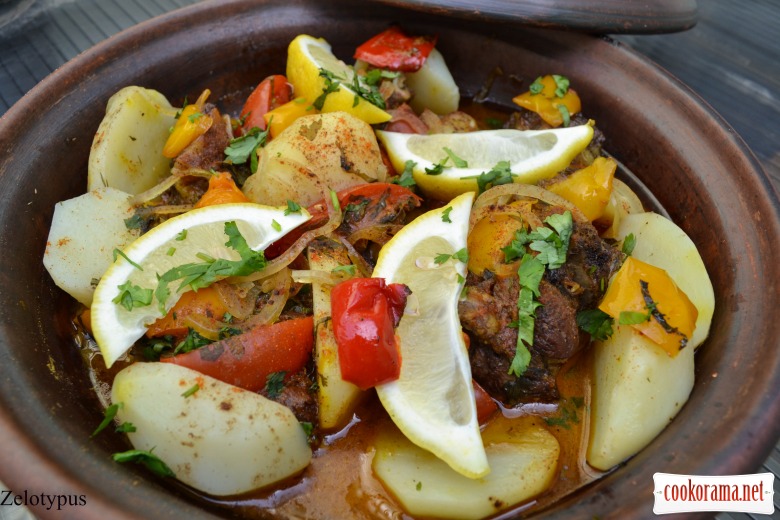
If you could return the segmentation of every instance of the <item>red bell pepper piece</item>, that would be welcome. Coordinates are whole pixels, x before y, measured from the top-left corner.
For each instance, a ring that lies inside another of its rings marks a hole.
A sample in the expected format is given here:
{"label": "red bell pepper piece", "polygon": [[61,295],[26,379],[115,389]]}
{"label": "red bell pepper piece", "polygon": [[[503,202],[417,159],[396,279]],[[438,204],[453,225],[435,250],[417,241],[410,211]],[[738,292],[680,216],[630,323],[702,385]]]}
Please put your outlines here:
{"label": "red bell pepper piece", "polygon": [[247,332],[205,346],[193,351],[167,358],[161,358],[161,362],[167,362],[187,367],[227,383],[255,392],[263,389],[270,374],[283,371],[289,376],[301,370],[310,358],[314,344],[313,317],[304,317],[256,327]]}
{"label": "red bell pepper piece", "polygon": [[492,398],[476,381],[472,379],[472,383],[474,391],[478,423],[481,426],[485,425],[492,416],[498,409],[498,406]]}
{"label": "red bell pepper piece", "polygon": [[281,75],[273,75],[264,79],[255,89],[250,95],[240,113],[240,116],[243,121],[242,128],[245,133],[255,126],[265,131],[266,125],[264,115],[271,110],[290,101],[291,99],[291,88],[285,76]]}
{"label": "red bell pepper piece", "polygon": [[399,27],[394,26],[368,40],[357,48],[354,57],[379,68],[395,71],[415,72],[420,69],[436,44],[437,36],[407,36]]}
{"label": "red bell pepper piece", "polygon": [[397,379],[400,374],[401,361],[400,348],[395,333],[395,328],[399,322],[405,306],[407,297],[411,292],[404,284],[386,284],[383,278],[357,278],[342,282],[334,286],[331,293],[331,307],[333,330],[337,343],[342,378],[353,383],[363,390]]}

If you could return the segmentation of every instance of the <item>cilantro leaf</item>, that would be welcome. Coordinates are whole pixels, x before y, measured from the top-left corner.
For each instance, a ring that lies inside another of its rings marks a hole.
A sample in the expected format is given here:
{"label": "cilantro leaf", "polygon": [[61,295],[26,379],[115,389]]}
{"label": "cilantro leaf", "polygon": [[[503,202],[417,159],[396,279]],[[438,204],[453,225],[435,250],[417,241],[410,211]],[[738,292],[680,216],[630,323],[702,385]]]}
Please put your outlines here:
{"label": "cilantro leaf", "polygon": [[133,423],[127,422],[123,422],[122,424],[116,427],[115,431],[119,433],[129,433],[137,431],[137,429]]}
{"label": "cilantro leaf", "polygon": [[143,307],[151,304],[153,293],[152,289],[145,289],[133,284],[129,280],[123,284],[118,286],[119,292],[112,302],[121,305],[130,311],[137,307]]}
{"label": "cilantro leaf", "polygon": [[463,177],[463,179],[467,179],[476,178],[478,186],[479,194],[492,187],[513,182],[513,178],[515,176],[510,169],[510,163],[507,161],[499,161],[492,169],[475,177]]}
{"label": "cilantro leaf", "polygon": [[117,248],[113,249],[113,261],[115,262],[120,256],[133,266],[135,268],[141,271],[144,269],[138,264],[129,258],[124,252]]}
{"label": "cilantro leaf", "polygon": [[448,147],[444,147],[443,149],[449,158],[453,163],[455,167],[460,168],[468,168],[468,162],[459,157]]}
{"label": "cilantro leaf", "polygon": [[94,437],[104,430],[114,419],[119,409],[124,407],[122,402],[118,402],[111,405],[107,407],[104,411],[104,418],[99,425],[90,436],[90,438]]}
{"label": "cilantro leaf", "polygon": [[144,224],[144,219],[140,215],[136,214],[131,217],[124,219],[124,224],[128,230],[138,229],[142,229]]}
{"label": "cilantro leaf", "polygon": [[316,98],[312,104],[316,109],[321,111],[325,102],[327,95],[336,91],[340,88],[340,81],[335,74],[325,69],[320,69],[318,74],[325,79],[325,85],[321,94]]}
{"label": "cilantro leaf", "polygon": [[621,311],[617,322],[622,325],[631,325],[640,324],[650,320],[651,312],[623,311]]}
{"label": "cilantro leaf", "polygon": [[265,388],[268,398],[273,399],[279,396],[284,389],[284,379],[286,375],[287,371],[280,371],[271,373],[267,376]]}
{"label": "cilantro leaf", "polygon": [[520,285],[528,289],[537,297],[540,295],[539,286],[545,270],[543,263],[536,257],[529,254],[525,254],[522,259],[518,272]]}
{"label": "cilantro leaf", "polygon": [[293,213],[301,213],[301,206],[297,203],[293,201],[288,199],[287,202],[287,207],[284,211],[285,216],[289,215]]}
{"label": "cilantro leaf", "polygon": [[435,164],[430,168],[425,168],[425,173],[432,176],[441,175],[449,159],[450,158],[446,157],[439,162]]}
{"label": "cilantro leaf", "polygon": [[452,223],[450,216],[449,216],[453,208],[451,207],[446,207],[443,212],[443,213],[441,217],[442,221],[446,223]]}
{"label": "cilantro leaf", "polygon": [[609,315],[597,308],[580,311],[576,316],[576,322],[579,327],[590,335],[594,339],[604,341],[610,337],[614,332],[612,325],[614,320]]}
{"label": "cilantro leaf", "polygon": [[624,239],[622,246],[622,252],[628,256],[631,255],[636,245],[636,238],[633,233],[629,233]]}
{"label": "cilantro leaf", "polygon": [[175,477],[174,472],[160,459],[150,451],[140,450],[129,450],[127,451],[113,454],[112,458],[114,461],[123,463],[128,462],[143,464],[145,467],[158,475],[165,477]]}
{"label": "cilantro leaf", "polygon": [[245,164],[251,155],[252,161],[250,165],[252,173],[255,173],[257,169],[256,163],[257,149],[264,146],[267,140],[268,134],[268,130],[262,131],[257,127],[253,127],[249,132],[240,137],[232,139],[224,151],[227,158],[225,162],[232,164]]}
{"label": "cilantro leaf", "polygon": [[561,98],[569,91],[570,82],[568,78],[564,76],[558,75],[552,75],[556,88],[555,92],[555,96]]}
{"label": "cilantro leaf", "polygon": [[336,267],[331,270],[332,273],[337,273],[341,272],[345,273],[350,276],[354,276],[357,269],[355,265],[341,265]]}
{"label": "cilantro leaf", "polygon": [[563,127],[569,127],[571,122],[570,115],[568,108],[564,104],[555,105],[560,114],[563,120]]}
{"label": "cilantro leaf", "polygon": [[175,354],[191,352],[209,344],[213,343],[213,341],[201,335],[193,329],[189,327],[187,336],[175,348],[173,353]]}
{"label": "cilantro leaf", "polygon": [[187,398],[191,396],[200,390],[200,385],[196,383],[191,387],[181,394],[182,397]]}
{"label": "cilantro leaf", "polygon": [[544,85],[542,82],[542,78],[541,76],[536,78],[534,82],[529,86],[529,90],[532,95],[540,94],[543,90],[544,89]]}
{"label": "cilantro leaf", "polygon": [[416,183],[413,177],[413,170],[417,163],[411,160],[407,160],[405,163],[403,172],[398,176],[392,179],[391,182],[398,185],[409,188],[416,186]]}

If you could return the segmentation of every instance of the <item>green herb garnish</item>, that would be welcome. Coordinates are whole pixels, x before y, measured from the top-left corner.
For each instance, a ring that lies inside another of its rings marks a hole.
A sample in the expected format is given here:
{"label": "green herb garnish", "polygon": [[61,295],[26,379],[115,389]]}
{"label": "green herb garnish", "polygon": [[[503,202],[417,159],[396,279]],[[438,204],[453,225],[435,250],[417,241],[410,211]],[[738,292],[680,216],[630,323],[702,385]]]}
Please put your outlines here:
{"label": "green herb garnish", "polygon": [[289,215],[293,213],[301,213],[301,206],[297,203],[293,201],[288,199],[286,203],[287,203],[287,207],[284,211],[285,216]]}
{"label": "green herb garnish", "polygon": [[123,284],[118,286],[119,292],[112,302],[121,305],[130,311],[137,307],[143,307],[151,304],[153,295],[152,289],[145,289],[133,284],[129,280]]}
{"label": "green herb garnish", "polygon": [[468,168],[468,162],[459,157],[448,147],[444,147],[443,149],[447,155],[452,161],[455,167],[460,168]]}
{"label": "green herb garnish", "polygon": [[91,438],[94,437],[104,430],[114,419],[119,409],[123,407],[123,402],[119,402],[111,405],[107,407],[104,411],[104,418],[99,425],[90,436]]}
{"label": "green herb garnish", "polygon": [[287,371],[277,371],[279,372],[274,372],[268,375],[266,379],[265,391],[269,399],[273,399],[279,396],[284,389],[284,379],[286,375]]}
{"label": "green herb garnish", "polygon": [[357,269],[355,265],[342,265],[336,267],[332,269],[331,273],[338,273],[342,272],[347,274],[353,277],[356,273],[356,269]]}
{"label": "green herb garnish", "polygon": [[226,158],[226,163],[231,164],[244,164],[251,156],[250,168],[252,173],[257,172],[257,149],[264,146],[267,140],[268,134],[268,130],[262,130],[257,127],[252,127],[245,135],[231,140],[228,146],[224,151]]}
{"label": "green herb garnish", "polygon": [[143,268],[140,265],[133,261],[123,252],[120,249],[116,248],[113,251],[113,261],[116,261],[118,257],[122,257],[135,268],[143,272]]}
{"label": "green herb garnish", "polygon": [[191,387],[181,394],[182,397],[187,398],[191,396],[200,390],[200,385],[196,383]]}
{"label": "green herb garnish", "polygon": [[570,83],[569,79],[564,76],[558,75],[552,75],[556,88],[555,92],[555,96],[562,98],[568,92]]}
{"label": "green herb garnish", "polygon": [[435,264],[440,265],[446,262],[452,258],[453,259],[458,260],[464,263],[468,263],[468,252],[466,248],[462,248],[462,249],[452,254],[438,254],[434,259]]}
{"label": "green herb garnish", "polygon": [[449,216],[453,208],[451,207],[446,207],[443,212],[443,213],[441,217],[442,221],[446,223],[452,223],[450,216]]}
{"label": "green herb garnish", "polygon": [[636,238],[633,233],[629,233],[624,239],[621,250],[625,255],[630,256],[632,253],[636,245]]}
{"label": "green herb garnish", "polygon": [[604,341],[614,334],[613,325],[614,319],[600,309],[596,308],[582,311],[576,314],[576,322],[579,327],[590,335],[595,340]]}
{"label": "green herb garnish", "polygon": [[413,170],[417,163],[411,160],[406,160],[404,167],[404,171],[398,176],[392,179],[391,182],[398,185],[409,188],[416,186],[416,183],[413,177]]}
{"label": "green herb garnish", "polygon": [[128,462],[138,463],[144,465],[145,467],[158,475],[165,477],[175,477],[174,473],[165,463],[150,451],[138,450],[130,450],[120,453],[115,453],[112,457],[114,461],[123,463]]}

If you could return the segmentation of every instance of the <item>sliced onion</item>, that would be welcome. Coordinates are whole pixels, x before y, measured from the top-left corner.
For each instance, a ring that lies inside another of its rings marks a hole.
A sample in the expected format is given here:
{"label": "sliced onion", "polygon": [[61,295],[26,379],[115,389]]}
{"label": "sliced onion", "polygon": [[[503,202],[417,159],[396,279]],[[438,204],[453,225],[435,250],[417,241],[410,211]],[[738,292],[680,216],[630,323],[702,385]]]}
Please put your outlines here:
{"label": "sliced onion", "polygon": [[270,276],[261,283],[261,289],[263,285],[269,289],[266,291],[269,295],[268,299],[258,313],[251,316],[241,323],[233,326],[239,330],[246,331],[258,326],[272,324],[279,318],[288,300],[292,283],[292,279],[290,275],[290,270],[285,267],[279,271]]}
{"label": "sliced onion", "polygon": [[347,238],[350,243],[354,244],[360,240],[368,240],[383,245],[404,226],[389,224],[379,224],[365,227],[354,232]]}
{"label": "sliced onion", "polygon": [[493,187],[486,191],[477,198],[473,206],[470,223],[470,231],[480,218],[476,218],[486,213],[481,209],[492,205],[496,206],[506,204],[513,198],[535,199],[546,203],[555,206],[563,207],[571,212],[574,220],[581,223],[588,223],[590,222],[578,208],[573,204],[560,196],[535,185],[517,183],[511,183]]}
{"label": "sliced onion", "polygon": [[334,285],[340,282],[343,279],[336,273],[320,270],[292,270],[291,275],[294,282],[304,284],[311,284],[315,283],[319,284]]}
{"label": "sliced onion", "polygon": [[167,177],[158,184],[147,190],[132,197],[131,204],[136,205],[148,202],[160,196],[164,193],[178,181],[179,177],[172,175]]}
{"label": "sliced onion", "polygon": [[245,320],[251,315],[255,308],[257,298],[262,289],[254,283],[248,282],[234,284],[221,281],[212,285],[230,314],[235,318],[239,320]]}
{"label": "sliced onion", "polygon": [[356,250],[351,242],[343,237],[338,237],[339,241],[344,245],[347,250],[347,254],[352,262],[357,268],[362,277],[371,277],[373,269],[361,254]]}
{"label": "sliced onion", "polygon": [[202,315],[194,314],[190,314],[183,318],[182,323],[204,337],[210,340],[215,341],[219,339],[219,332],[221,328],[228,324]]}
{"label": "sliced onion", "polygon": [[325,236],[336,230],[342,222],[342,213],[336,210],[331,199],[330,193],[323,196],[328,211],[329,219],[323,226],[306,232],[301,235],[295,243],[282,254],[271,261],[260,271],[244,277],[236,277],[231,281],[252,281],[262,279],[276,273],[285,268],[297,258],[309,243],[315,238],[321,236]]}

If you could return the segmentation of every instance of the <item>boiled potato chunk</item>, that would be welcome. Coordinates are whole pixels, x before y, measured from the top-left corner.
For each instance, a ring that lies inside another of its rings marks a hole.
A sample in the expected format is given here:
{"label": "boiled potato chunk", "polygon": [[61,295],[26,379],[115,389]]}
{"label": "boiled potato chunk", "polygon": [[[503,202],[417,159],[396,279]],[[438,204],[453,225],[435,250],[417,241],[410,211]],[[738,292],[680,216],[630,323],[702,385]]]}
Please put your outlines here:
{"label": "boiled potato chunk", "polygon": [[[252,392],[246,391],[183,367],[166,363],[134,363],[117,374],[112,389],[112,403],[123,403],[117,414],[118,421],[132,423],[137,430],[128,434],[134,448],[141,450],[150,450],[168,465],[180,481],[207,494],[221,496],[240,494],[269,485],[299,472],[310,463],[311,453],[304,430],[288,408]],[[200,388],[191,393],[195,384]]]}
{"label": "boiled potato chunk", "polygon": [[124,220],[133,216],[133,208],[130,202],[130,195],[119,190],[111,188],[100,188],[77,197],[56,204],[43,261],[55,284],[86,306],[91,305],[95,285],[112,263],[114,249],[122,249],[140,235],[138,229],[127,229]]}
{"label": "boiled potato chunk", "polygon": [[694,349],[689,345],[674,357],[631,327],[616,325],[614,335],[606,341],[595,344],[594,381],[593,385],[590,438],[587,453],[587,462],[596,469],[606,470],[634,455],[652,441],[673,419],[687,400],[694,384]]}
{"label": "boiled potato chunk", "polygon": [[596,221],[603,225],[609,225],[609,227],[605,232],[600,235],[605,238],[615,238],[621,222],[626,215],[645,212],[644,208],[641,201],[631,188],[623,182],[616,178],[612,180],[613,186],[611,194],[603,215]]}
{"label": "boiled potato chunk", "polygon": [[289,199],[303,206],[307,206],[322,199],[329,189],[337,191],[368,182],[384,181],[387,175],[387,169],[383,163],[375,135],[370,125],[344,111],[301,116],[258,152],[258,171],[248,178],[243,188],[245,195],[255,203],[284,207]]}
{"label": "boiled potato chunk", "polygon": [[550,485],[557,472],[560,447],[555,437],[547,431],[538,417],[525,417],[512,420],[497,416],[486,428],[482,434],[491,471],[486,477],[470,479],[454,471],[445,463],[429,452],[414,445],[394,428],[383,429],[377,440],[373,468],[377,476],[399,501],[409,515],[453,519],[480,519],[531,499],[546,490]]}
{"label": "boiled potato chunk", "polygon": [[441,53],[434,48],[419,71],[406,74],[407,84],[413,92],[413,97],[410,102],[410,106],[420,114],[426,107],[441,116],[458,110],[460,99],[459,89],[452,76]]}
{"label": "boiled potato chunk", "polygon": [[661,215],[650,212],[623,214],[615,236],[622,242],[628,234],[633,234],[637,242],[632,257],[665,270],[679,288],[683,290],[698,311],[695,328],[687,346],[673,358],[656,344],[630,326],[616,326],[616,333],[606,341],[595,344],[594,350],[593,407],[587,461],[594,467],[605,470],[635,454],[647,445],[660,433],[686,402],[694,384],[694,349],[707,338],[715,305],[713,288],[702,259],[690,238],[676,225]]}
{"label": "boiled potato chunk", "polygon": [[170,174],[170,160],[161,154],[170,129],[174,125],[176,111],[162,94],[157,91],[131,85],[120,90],[109,99],[105,115],[94,138],[88,162],[88,191],[106,186],[115,188],[131,194],[138,194],[154,186]]}
{"label": "boiled potato chunk", "polygon": [[709,332],[715,305],[714,290],[703,261],[695,245],[685,232],[667,218],[651,212],[624,215],[615,238],[621,242],[629,233],[636,237],[636,245],[632,254],[634,258],[663,269],[669,274],[679,288],[683,290],[697,309],[698,313],[695,329],[689,341],[688,345],[696,348],[705,340]]}
{"label": "boiled potato chunk", "polygon": [[[331,285],[319,283],[312,283],[312,290],[314,321],[316,325],[315,348],[318,379],[318,389],[319,421],[322,428],[328,430],[344,426],[351,417],[355,407],[363,393],[356,385],[342,379],[337,345],[332,326],[331,313]],[[321,239],[311,243],[308,248],[308,257],[310,269],[330,272],[337,267],[351,264],[345,248],[339,243],[329,239]]]}

